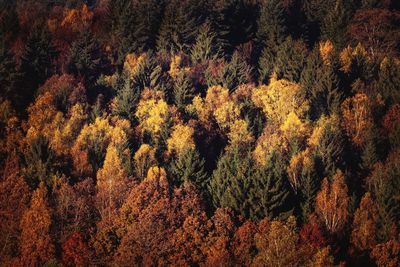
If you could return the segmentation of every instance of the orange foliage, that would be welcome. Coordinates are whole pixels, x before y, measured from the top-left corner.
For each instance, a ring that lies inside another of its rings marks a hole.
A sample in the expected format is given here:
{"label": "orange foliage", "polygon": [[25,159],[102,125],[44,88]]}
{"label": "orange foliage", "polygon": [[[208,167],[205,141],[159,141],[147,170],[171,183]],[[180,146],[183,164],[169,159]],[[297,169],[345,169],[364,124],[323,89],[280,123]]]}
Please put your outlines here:
{"label": "orange foliage", "polygon": [[354,143],[358,145],[362,145],[365,141],[368,133],[368,130],[372,127],[373,123],[372,110],[371,112],[372,103],[368,96],[362,93],[359,93],[354,96],[347,98],[342,104],[343,122],[343,126],[347,133],[352,139]]}
{"label": "orange foliage", "polygon": [[348,218],[348,208],[349,202],[348,191],[343,173],[338,169],[332,180],[331,184],[326,177],[321,184],[321,189],[317,195],[316,200],[316,212],[320,220],[326,228],[330,233],[338,233],[342,230],[346,223]]}
{"label": "orange foliage", "polygon": [[43,264],[54,257],[55,253],[55,249],[50,232],[50,228],[52,223],[51,218],[51,212],[46,199],[47,189],[42,185],[33,193],[29,209],[24,212],[21,222],[21,230],[22,228],[20,243],[21,261],[21,265],[26,266],[35,266]]}

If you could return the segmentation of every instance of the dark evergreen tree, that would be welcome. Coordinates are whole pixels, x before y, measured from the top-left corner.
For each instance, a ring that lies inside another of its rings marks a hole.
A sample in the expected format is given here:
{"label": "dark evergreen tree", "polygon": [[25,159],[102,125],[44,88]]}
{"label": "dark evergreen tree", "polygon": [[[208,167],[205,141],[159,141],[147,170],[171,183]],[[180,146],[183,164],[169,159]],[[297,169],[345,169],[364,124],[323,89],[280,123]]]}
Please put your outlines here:
{"label": "dark evergreen tree", "polygon": [[351,4],[349,1],[337,0],[333,8],[329,10],[327,14],[324,17],[321,24],[321,38],[325,40],[330,40],[334,44],[337,49],[341,49],[345,45],[347,29],[347,26],[351,18]]}
{"label": "dark evergreen tree", "polygon": [[0,2],[0,37],[2,40],[2,42],[9,44],[9,40],[10,41],[15,37],[19,30],[19,26],[18,15],[16,12],[16,6],[17,2],[15,1],[11,1],[3,0],[1,1]]}
{"label": "dark evergreen tree", "polygon": [[161,66],[162,65],[157,65],[152,69],[150,77],[150,88],[156,91],[160,91],[163,92],[166,100],[169,104],[173,102],[172,99],[172,94],[171,96],[174,87],[172,79],[168,74],[166,71],[165,72]]}
{"label": "dark evergreen tree", "polygon": [[223,207],[230,208],[236,212],[244,216],[249,216],[248,197],[248,192],[252,177],[252,163],[253,161],[250,153],[242,155],[237,148],[233,148],[231,151],[227,151],[218,161],[216,170],[214,171],[209,183],[208,188],[214,207]]}
{"label": "dark evergreen tree", "polygon": [[385,58],[380,66],[380,71],[379,69],[377,88],[387,104],[391,105],[395,103],[400,103],[400,86],[399,88],[400,80],[400,64],[395,62],[393,59]]}
{"label": "dark evergreen tree", "polygon": [[175,159],[172,161],[170,169],[172,180],[173,178],[173,183],[179,186],[185,182],[190,181],[201,189],[205,191],[208,180],[207,174],[204,169],[204,159],[201,158],[200,155],[196,149],[188,149],[185,151]]}
{"label": "dark evergreen tree", "polygon": [[49,187],[53,185],[53,179],[52,175],[54,171],[53,166],[55,158],[54,153],[50,150],[48,141],[41,135],[40,135],[32,141],[29,145],[24,153],[24,166],[23,170],[26,181],[29,186],[33,189],[37,188],[41,182],[45,183]]}
{"label": "dark evergreen tree", "polygon": [[122,78],[123,81],[121,86],[117,90],[116,101],[116,106],[113,112],[116,115],[120,116],[133,122],[135,117],[134,113],[135,113],[136,108],[140,98],[140,92],[137,87],[134,86],[132,80],[125,74]]}
{"label": "dark evergreen tree", "polygon": [[217,74],[213,73],[213,70],[211,70],[211,65],[206,71],[207,86],[220,85],[226,88],[231,92],[233,92],[239,85],[251,82],[250,76],[251,78],[251,70],[249,66],[239,56],[236,51],[232,56],[230,62],[224,62],[222,68],[218,70]]}
{"label": "dark evergreen tree", "polygon": [[301,73],[304,67],[307,56],[307,51],[304,43],[300,41],[296,41],[289,37],[282,44],[278,49],[276,58],[274,71],[275,71],[279,78],[285,79],[294,82],[299,82]]}
{"label": "dark evergreen tree", "polygon": [[156,44],[157,36],[161,22],[161,19],[165,4],[165,0],[149,0],[147,1],[136,1],[134,5],[135,11],[135,18],[136,16],[134,31],[134,51],[141,52],[146,51],[150,49],[154,50],[156,48]]}
{"label": "dark evergreen tree", "polygon": [[210,60],[214,60],[220,56],[221,49],[218,45],[216,38],[216,34],[212,31],[210,23],[206,22],[200,27],[198,37],[197,35],[196,41],[191,50],[191,59],[193,63],[204,63]]}
{"label": "dark evergreen tree", "polygon": [[133,30],[135,26],[135,15],[132,0],[122,0],[118,1],[110,1],[108,5],[108,20],[111,36],[111,40],[113,44],[117,47],[117,63],[122,64],[125,58],[126,54],[134,50],[134,32]]}
{"label": "dark evergreen tree", "polygon": [[70,52],[68,63],[69,71],[74,74],[84,78],[87,84],[93,84],[101,74],[101,68],[105,67],[102,58],[102,53],[100,47],[98,43],[94,37],[90,32],[83,32],[78,38],[72,45]]}
{"label": "dark evergreen tree", "polygon": [[256,169],[251,180],[251,188],[249,191],[249,199],[250,217],[254,220],[259,220],[266,217],[271,220],[276,218],[281,219],[285,219],[293,213],[293,202],[292,198],[286,170],[286,165],[287,165],[281,155],[275,152],[267,164],[267,165]]}
{"label": "dark evergreen tree", "polygon": [[338,168],[342,170],[342,166],[344,158],[344,152],[345,142],[343,134],[332,129],[333,125],[328,125],[324,129],[319,143],[315,152],[316,159],[319,166],[317,168],[319,171],[321,177],[332,177],[335,173]]}
{"label": "dark evergreen tree", "polygon": [[300,178],[300,184],[298,192],[299,202],[300,200],[300,206],[301,218],[303,223],[307,222],[309,215],[314,211],[315,199],[320,186],[320,179],[317,175],[316,170],[309,170],[303,169]]}
{"label": "dark evergreen tree", "polygon": [[52,43],[50,32],[48,31],[46,26],[38,25],[33,28],[26,41],[24,50],[21,59],[20,71],[21,73],[21,82],[18,86],[18,95],[21,99],[19,107],[25,107],[33,98],[40,84],[44,83],[46,79],[54,73],[54,61],[57,55],[55,48]]}
{"label": "dark evergreen tree", "polygon": [[276,57],[276,52],[275,52],[271,49],[269,47],[265,47],[262,51],[259,59],[258,66],[259,66],[258,71],[258,80],[260,84],[268,84],[271,76],[273,74],[275,65]]}
{"label": "dark evergreen tree", "polygon": [[323,114],[327,115],[336,113],[338,112],[341,99],[341,95],[339,89],[339,84],[337,76],[334,71],[332,64],[326,65],[321,58],[319,49],[315,48],[307,60],[307,62],[305,67],[301,74],[300,83],[306,92],[311,105],[310,114],[311,119],[318,119]]}
{"label": "dark evergreen tree", "polygon": [[157,69],[158,67],[157,61],[153,52],[149,51],[146,55],[144,61],[139,64],[138,69],[136,73],[132,79],[135,85],[142,91],[145,87],[150,87],[154,89],[157,85],[161,85],[162,81],[163,74],[162,69]]}
{"label": "dark evergreen tree", "polygon": [[213,0],[210,5],[212,6],[211,17],[211,21],[217,35],[217,42],[223,49],[227,55],[231,55],[234,50],[234,48],[241,44],[248,42],[254,39],[257,25],[258,7],[255,1],[241,0],[233,0],[223,1]]}
{"label": "dark evergreen tree", "polygon": [[191,45],[194,44],[200,25],[204,22],[203,1],[187,0],[189,1],[172,0],[167,3],[163,17],[157,42],[157,50],[168,53],[173,53],[182,52],[189,53]]}
{"label": "dark evergreen tree", "polygon": [[174,84],[174,88],[173,92],[174,96],[174,102],[179,111],[184,111],[186,105],[190,103],[194,96],[194,88],[190,78],[185,73],[181,72],[175,79]]}
{"label": "dark evergreen tree", "polygon": [[22,96],[17,94],[16,82],[20,79],[20,77],[13,55],[11,54],[6,46],[4,41],[0,42],[0,96],[9,99],[15,105],[20,101]]}
{"label": "dark evergreen tree", "polygon": [[279,0],[271,0],[269,1],[263,1],[261,4],[259,17],[257,22],[256,43],[259,50],[260,50],[266,47],[270,50],[276,52],[278,48],[286,38],[287,28],[285,24],[285,10],[283,6],[283,2]]}

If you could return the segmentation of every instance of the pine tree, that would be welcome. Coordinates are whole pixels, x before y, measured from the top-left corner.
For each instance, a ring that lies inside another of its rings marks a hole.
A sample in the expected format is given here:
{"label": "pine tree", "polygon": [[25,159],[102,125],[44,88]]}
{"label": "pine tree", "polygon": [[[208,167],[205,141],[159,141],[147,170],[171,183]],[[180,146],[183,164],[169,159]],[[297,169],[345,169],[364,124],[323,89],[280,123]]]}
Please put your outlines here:
{"label": "pine tree", "polygon": [[132,30],[135,26],[135,15],[132,0],[121,0],[119,1],[110,1],[108,5],[108,22],[111,34],[112,42],[116,45],[118,52],[117,63],[120,64],[124,61],[126,54],[134,51],[133,43],[135,38]]}
{"label": "pine tree", "polygon": [[168,53],[184,52],[188,53],[192,44],[193,44],[198,33],[198,29],[202,22],[202,10],[201,1],[196,1],[192,0],[186,1],[173,0],[168,2],[164,12],[163,18],[160,26],[160,30],[157,42],[157,50]]}
{"label": "pine tree", "polygon": [[68,61],[69,71],[74,74],[85,78],[87,84],[93,84],[101,73],[100,69],[105,64],[102,61],[102,56],[99,44],[94,37],[91,32],[83,32],[73,44],[70,50],[69,60]]}
{"label": "pine tree", "polygon": [[290,81],[297,82],[300,80],[300,76],[305,64],[306,54],[307,52],[304,44],[300,41],[295,41],[289,36],[282,44],[278,49],[275,64],[275,68],[274,70],[277,74],[279,79],[285,79]]}
{"label": "pine tree", "polygon": [[18,85],[18,95],[22,98],[21,107],[25,107],[33,98],[40,84],[41,84],[54,73],[54,69],[53,62],[57,55],[55,48],[52,43],[51,37],[47,27],[38,25],[33,28],[27,39],[21,60],[20,71],[22,76],[20,85]]}
{"label": "pine tree", "polygon": [[379,76],[377,86],[377,88],[382,95],[386,103],[390,105],[396,103],[400,103],[400,90],[398,85],[400,84],[400,63],[396,62],[391,58],[385,58],[381,63],[378,76]]}
{"label": "pine tree", "polygon": [[250,210],[250,217],[254,220],[259,220],[266,217],[270,220],[275,218],[284,219],[288,217],[293,212],[293,208],[290,202],[291,194],[286,169],[286,165],[280,153],[274,152],[267,165],[256,169],[252,177],[252,182],[249,194]]}
{"label": "pine tree", "polygon": [[209,22],[205,22],[199,29],[199,33],[196,39],[196,41],[191,50],[191,59],[193,63],[204,63],[211,60],[215,60],[216,58],[220,57],[220,48],[216,42],[216,35],[213,31]]}
{"label": "pine tree", "polygon": [[328,11],[322,22],[321,31],[321,35],[322,39],[330,40],[334,43],[337,48],[341,48],[345,45],[347,30],[347,26],[351,17],[351,9],[349,1],[338,0],[333,8]]}
{"label": "pine tree", "polygon": [[207,175],[204,169],[204,165],[205,161],[200,156],[200,155],[196,149],[187,149],[183,154],[178,156],[175,160],[173,160],[170,168],[171,172],[171,176],[174,184],[179,185],[183,184],[185,182],[189,181],[193,183],[202,189],[206,189]]}
{"label": "pine tree", "polygon": [[211,22],[216,32],[218,45],[230,56],[234,50],[238,45],[246,43],[252,40],[254,37],[255,30],[257,26],[256,22],[257,18],[258,7],[255,1],[235,1],[231,0],[227,1],[214,1],[210,2],[212,7],[211,12]]}
{"label": "pine tree", "polygon": [[157,35],[160,26],[162,14],[163,8],[164,10],[165,1],[153,0],[146,1],[136,1],[134,5],[136,21],[135,20],[134,34],[133,32],[134,38],[133,46],[134,51],[139,52],[144,52],[150,49],[156,49],[156,43]]}
{"label": "pine tree", "polygon": [[238,86],[242,84],[249,83],[250,81],[250,75],[251,71],[249,66],[239,56],[236,51],[232,56],[230,62],[225,62],[222,68],[218,72],[215,77],[212,73],[210,66],[206,71],[206,76],[208,88],[214,85],[220,85],[225,88],[229,89],[230,93],[231,92],[235,91]]}
{"label": "pine tree", "polygon": [[175,80],[173,93],[174,95],[174,102],[180,112],[184,110],[186,105],[190,103],[194,96],[194,88],[192,83],[190,79],[186,74],[182,72],[177,76]]}
{"label": "pine tree", "polygon": [[4,40],[0,42],[0,96],[8,99],[12,101],[15,106],[19,102],[22,95],[17,95],[16,89],[17,84],[16,83],[20,77],[15,61],[12,54],[8,50],[5,44]]}
{"label": "pine tree", "polygon": [[122,77],[123,82],[122,86],[118,89],[116,97],[116,106],[113,112],[116,115],[120,116],[129,120],[133,122],[135,116],[134,115],[136,108],[140,98],[140,92],[133,84],[133,83],[127,75],[124,75],[123,79]]}
{"label": "pine tree", "polygon": [[248,203],[248,192],[252,175],[252,159],[250,153],[243,155],[239,152],[239,150],[235,148],[226,152],[218,161],[216,170],[214,171],[208,186],[208,190],[215,208],[222,207],[230,208],[233,210],[244,216],[249,216]]}
{"label": "pine tree", "polygon": [[54,153],[50,150],[48,141],[41,135],[35,139],[31,142],[24,155],[24,162],[25,168],[23,169],[27,184],[32,188],[36,189],[38,185],[42,182],[46,185],[50,187],[52,186],[52,177],[53,169]]}
{"label": "pine tree", "polygon": [[255,40],[259,49],[267,48],[272,51],[277,51],[279,46],[285,40],[286,34],[287,29],[285,23],[285,12],[282,1],[278,0],[263,1],[260,8],[260,15],[257,22],[257,29],[256,36]]}
{"label": "pine tree", "polygon": [[171,103],[172,101],[173,96],[171,94],[174,88],[173,81],[167,72],[166,72],[162,69],[161,65],[156,65],[152,70],[150,76],[150,88],[156,91],[164,92],[163,93],[165,98],[168,103]]}
{"label": "pine tree", "polygon": [[276,58],[276,52],[275,52],[271,49],[269,47],[265,47],[262,51],[259,59],[258,66],[259,66],[258,71],[258,79],[260,84],[264,84],[268,86],[269,80],[274,71],[274,69]]}
{"label": "pine tree", "polygon": [[337,113],[339,109],[341,97],[338,86],[338,79],[331,65],[325,65],[320,55],[319,49],[315,48],[310,56],[308,57],[306,65],[301,74],[300,83],[307,93],[311,105],[310,114],[312,119],[318,119],[322,114],[328,115]]}

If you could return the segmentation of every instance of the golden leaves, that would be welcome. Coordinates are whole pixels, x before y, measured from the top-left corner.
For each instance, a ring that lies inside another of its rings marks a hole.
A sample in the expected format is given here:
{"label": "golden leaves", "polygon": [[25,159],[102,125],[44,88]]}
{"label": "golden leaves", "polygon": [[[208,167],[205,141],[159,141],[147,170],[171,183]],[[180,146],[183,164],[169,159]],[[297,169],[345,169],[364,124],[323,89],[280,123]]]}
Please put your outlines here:
{"label": "golden leaves", "polygon": [[168,154],[170,155],[175,152],[178,156],[180,155],[186,150],[195,148],[194,138],[193,137],[194,133],[194,129],[192,127],[184,125],[179,124],[174,126],[174,129],[172,133],[170,138],[167,140]]}
{"label": "golden leaves", "polygon": [[161,129],[167,118],[169,114],[168,104],[164,101],[162,97],[157,97],[155,94],[146,99],[142,94],[142,98],[139,103],[135,114],[138,119],[140,129],[144,132],[146,131],[157,137],[161,130]]}
{"label": "golden leaves", "polygon": [[305,97],[305,94],[299,85],[285,80],[278,80],[274,77],[272,77],[268,86],[262,85],[253,92],[252,99],[255,105],[263,110],[265,114],[274,124],[281,125],[285,120],[288,115],[292,112],[301,119],[309,109],[309,104]]}

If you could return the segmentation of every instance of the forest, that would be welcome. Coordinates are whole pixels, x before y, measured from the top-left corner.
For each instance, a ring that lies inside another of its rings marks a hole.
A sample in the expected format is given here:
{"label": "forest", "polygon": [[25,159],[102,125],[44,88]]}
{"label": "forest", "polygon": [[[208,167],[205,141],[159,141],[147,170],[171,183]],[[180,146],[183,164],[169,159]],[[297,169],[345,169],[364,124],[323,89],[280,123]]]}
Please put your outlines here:
{"label": "forest", "polygon": [[141,266],[217,266],[313,267],[354,266],[399,267],[400,260],[400,0],[15,0],[0,0],[0,267]]}

